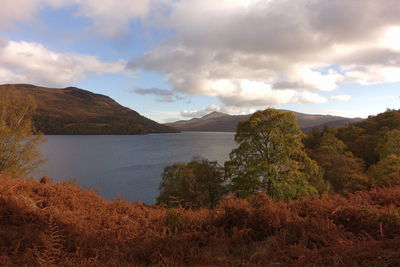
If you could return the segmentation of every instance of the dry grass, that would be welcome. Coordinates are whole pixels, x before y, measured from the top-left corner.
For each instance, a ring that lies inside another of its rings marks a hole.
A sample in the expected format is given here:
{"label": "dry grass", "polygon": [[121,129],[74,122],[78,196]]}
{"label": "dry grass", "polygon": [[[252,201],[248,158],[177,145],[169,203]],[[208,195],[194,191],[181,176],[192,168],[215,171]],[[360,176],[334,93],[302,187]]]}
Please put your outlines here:
{"label": "dry grass", "polygon": [[400,266],[400,187],[355,193],[346,198],[338,196],[327,196],[308,198],[293,203],[277,202],[263,194],[245,199],[228,199],[215,210],[199,210],[171,209],[132,203],[119,199],[113,202],[106,201],[95,193],[83,190],[71,183],[55,184],[48,181],[40,182],[2,177],[0,181],[0,265],[11,266],[177,266],[188,265],[211,266]]}

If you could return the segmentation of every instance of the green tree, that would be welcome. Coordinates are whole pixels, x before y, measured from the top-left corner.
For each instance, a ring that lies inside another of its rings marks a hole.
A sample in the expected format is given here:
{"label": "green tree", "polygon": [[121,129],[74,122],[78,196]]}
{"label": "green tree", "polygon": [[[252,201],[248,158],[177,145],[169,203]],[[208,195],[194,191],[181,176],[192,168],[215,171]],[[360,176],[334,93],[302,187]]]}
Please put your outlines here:
{"label": "green tree", "polygon": [[336,193],[342,194],[358,190],[366,189],[368,182],[368,178],[365,172],[365,168],[362,160],[353,156],[347,147],[345,143],[335,137],[337,131],[335,128],[325,127],[323,132],[317,131],[311,132],[304,141],[307,146],[307,151],[311,158],[318,162],[319,166],[323,167],[324,173],[324,180],[328,181]]}
{"label": "green tree", "polygon": [[194,159],[187,164],[183,163],[178,163],[165,167],[164,171],[162,175],[162,180],[160,186],[160,194],[156,201],[159,204],[163,203],[170,207],[188,204],[195,208],[208,207],[215,207],[218,203],[222,195],[226,193],[224,182],[223,168],[216,163],[218,162],[212,162],[205,159]]}
{"label": "green tree", "polygon": [[370,180],[371,185],[374,187],[385,187],[389,186],[400,185],[400,157],[396,155],[392,154],[377,162],[379,163],[373,165],[369,168],[368,173]]}
{"label": "green tree", "polygon": [[322,179],[320,171],[316,162],[310,159],[304,151],[302,142],[303,134],[296,122],[294,114],[290,112],[285,112],[273,109],[266,109],[268,110],[255,112],[248,120],[239,123],[234,140],[240,145],[230,153],[230,160],[225,163],[225,172],[230,184],[230,190],[234,192],[241,197],[260,192],[265,192],[274,197],[278,198],[295,199],[305,195],[309,195],[324,191],[327,188]]}
{"label": "green tree", "polygon": [[43,140],[43,136],[39,134],[34,135],[34,128],[32,122],[32,117],[35,107],[33,100],[29,97],[25,97],[11,89],[1,89],[0,106],[0,172],[6,172],[18,176],[23,176],[30,175],[32,171],[36,169],[39,164],[43,162],[37,147]]}
{"label": "green tree", "polygon": [[394,129],[387,132],[386,133],[384,137],[378,144],[376,148],[376,152],[379,154],[380,159],[383,159],[392,154],[396,155],[400,157],[400,130],[398,129]]}
{"label": "green tree", "polygon": [[400,110],[388,110],[375,116],[369,116],[368,119],[364,120],[349,126],[340,128],[336,136],[345,143],[353,154],[357,157],[363,159],[367,167],[376,164],[381,159],[382,159],[377,151],[377,147],[382,141],[382,137],[386,135],[390,131],[395,129],[400,130]]}
{"label": "green tree", "polygon": [[400,185],[400,130],[396,129],[391,130],[386,132],[384,136],[378,143],[375,149],[376,153],[379,155],[380,161],[373,165],[368,169],[368,174],[371,186],[376,187],[385,187],[389,186]]}

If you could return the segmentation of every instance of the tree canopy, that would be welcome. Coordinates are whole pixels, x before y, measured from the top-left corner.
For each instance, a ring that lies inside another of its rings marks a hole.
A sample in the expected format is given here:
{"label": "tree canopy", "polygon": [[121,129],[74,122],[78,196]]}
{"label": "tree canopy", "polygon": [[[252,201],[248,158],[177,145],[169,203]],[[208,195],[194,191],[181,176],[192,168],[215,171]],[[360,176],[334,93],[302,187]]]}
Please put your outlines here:
{"label": "tree canopy", "polygon": [[380,160],[377,164],[372,165],[369,169],[368,173],[370,180],[371,185],[374,187],[386,187],[391,186],[400,185],[400,157],[396,155],[392,154]]}
{"label": "tree canopy", "polygon": [[387,132],[382,140],[380,140],[376,148],[376,152],[378,153],[379,157],[381,160],[390,155],[396,155],[400,157],[400,129],[394,129]]}
{"label": "tree canopy", "polygon": [[281,198],[295,199],[305,195],[315,194],[324,190],[324,184],[321,178],[320,172],[316,162],[310,159],[304,151],[302,142],[303,134],[295,120],[295,116],[290,112],[285,112],[273,109],[269,109],[254,113],[249,120],[239,123],[235,139],[239,146],[230,153],[230,160],[225,163],[225,167],[226,175],[230,183],[230,189],[239,196],[245,196],[259,192],[265,192],[274,197]]}
{"label": "tree canopy", "polygon": [[377,163],[381,159],[379,153],[377,150],[377,146],[382,142],[382,138],[392,130],[400,130],[400,111],[394,110],[388,110],[375,116],[371,116],[367,119],[349,126],[340,128],[336,136],[346,144],[351,152],[357,157],[365,161],[367,167]]}
{"label": "tree canopy", "polygon": [[352,152],[350,152],[346,144],[336,137],[337,129],[329,127],[325,127],[323,131],[315,130],[307,135],[304,141],[307,147],[307,151],[311,158],[315,160],[324,171],[324,180],[330,184],[334,192],[343,194],[357,190],[366,189],[368,182],[368,178],[365,172],[364,164],[362,160],[353,156]]}
{"label": "tree canopy", "polygon": [[166,167],[162,175],[162,180],[160,186],[160,194],[157,200],[158,205],[162,203],[171,207],[188,204],[192,207],[196,208],[205,207],[215,207],[221,197],[225,192],[223,168],[216,163],[218,162],[212,162],[205,159],[196,158],[188,163],[176,163]]}
{"label": "tree canopy", "polygon": [[32,115],[36,105],[30,97],[25,97],[11,89],[5,90],[4,88],[1,92],[0,105],[0,172],[5,172],[20,176],[30,175],[33,170],[37,168],[39,164],[43,161],[40,156],[37,146],[43,141],[43,136],[39,134],[34,135],[34,128],[32,122]]}
{"label": "tree canopy", "polygon": [[304,141],[309,155],[318,162],[324,171],[324,179],[330,183],[335,192],[341,194],[373,187],[382,187],[400,184],[400,111],[392,110],[389,110],[376,116],[371,116],[367,119],[346,127],[334,128],[327,127],[322,131],[315,130],[307,135]]}

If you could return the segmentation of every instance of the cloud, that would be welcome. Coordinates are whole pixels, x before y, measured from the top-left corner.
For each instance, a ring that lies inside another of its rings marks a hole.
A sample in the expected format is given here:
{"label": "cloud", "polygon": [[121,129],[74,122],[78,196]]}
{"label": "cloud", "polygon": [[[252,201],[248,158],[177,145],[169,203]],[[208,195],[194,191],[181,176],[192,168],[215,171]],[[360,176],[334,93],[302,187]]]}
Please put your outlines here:
{"label": "cloud", "polygon": [[334,95],[336,96],[331,96],[330,99],[336,101],[349,101],[353,98],[349,95]]}
{"label": "cloud", "polygon": [[187,99],[169,90],[156,88],[136,88],[131,91],[137,94],[144,95],[153,95],[157,96],[156,100],[159,102],[174,102],[178,100],[183,100]]}
{"label": "cloud", "polygon": [[132,60],[127,67],[131,69],[142,69],[164,73],[173,90],[184,93],[217,96],[225,106],[245,106],[280,105],[291,103],[323,103],[328,100],[319,95],[318,91],[334,91],[343,83],[353,83],[368,84],[400,81],[400,6],[396,0],[381,1],[365,0],[362,5],[356,0],[337,0],[333,1],[317,0],[300,0],[296,1],[282,0],[220,0],[217,5],[213,0],[175,0],[169,7],[168,11],[158,18],[159,28],[174,29],[175,35],[145,54]]}
{"label": "cloud", "polygon": [[30,83],[48,86],[64,86],[69,85],[78,80],[83,78],[88,73],[115,73],[124,72],[125,62],[117,62],[109,63],[101,61],[93,56],[83,54],[71,53],[59,53],[48,49],[40,43],[27,42],[3,41],[0,44],[0,83]]}
{"label": "cloud", "polygon": [[34,19],[34,14],[40,10],[42,5],[44,1],[40,0],[2,0],[1,4],[0,13],[0,27],[6,28],[8,27],[12,27],[14,21],[29,21]]}
{"label": "cloud", "polygon": [[369,85],[387,83],[391,83],[400,82],[400,66],[393,67],[391,66],[387,66],[378,64],[376,65],[350,65],[345,67],[346,75],[346,82],[352,83],[356,83],[364,85]]}
{"label": "cloud", "polygon": [[212,105],[203,109],[195,110],[185,110],[180,113],[181,115],[182,116],[186,118],[199,118],[204,116],[212,112],[217,111],[221,112],[221,108],[222,109],[219,105]]}
{"label": "cloud", "polygon": [[118,37],[129,33],[129,24],[131,20],[145,17],[148,13],[150,9],[150,0],[117,0],[119,1],[111,0],[75,0],[79,7],[78,15],[89,18],[93,21],[92,29],[99,34],[109,37]]}
{"label": "cloud", "polygon": [[218,95],[221,101],[227,106],[235,106],[239,107],[254,106],[276,106],[288,103],[296,103],[300,104],[309,103],[325,103],[327,100],[323,97],[315,93],[290,89],[272,89],[270,85],[262,82],[257,82],[246,80],[242,80],[238,82],[232,82],[225,80],[216,82],[210,87],[216,92],[223,92],[223,95]]}
{"label": "cloud", "polygon": [[215,105],[215,104],[206,107],[202,109],[192,110],[185,110],[180,113],[181,116],[187,118],[199,118],[204,116],[210,113],[215,111],[229,114],[234,115],[244,115],[253,113],[257,110],[253,108],[243,107],[236,107],[220,105]]}
{"label": "cloud", "polygon": [[151,5],[151,0],[66,0],[2,0],[0,12],[0,27],[5,28],[11,27],[16,22],[25,21],[35,21],[38,13],[42,10],[46,8],[58,9],[72,6],[78,8],[75,15],[85,17],[92,21],[91,30],[103,36],[114,38],[129,33],[129,24],[132,20],[146,17],[150,11]]}
{"label": "cloud", "polygon": [[[400,6],[397,0],[364,0],[361,5],[359,0],[337,0],[333,1],[319,0],[221,0],[217,3],[212,0],[20,0],[3,0],[0,12],[0,27],[8,27],[18,21],[34,21],[38,13],[45,8],[59,9],[66,7],[74,7],[75,15],[87,18],[91,21],[91,31],[112,39],[130,33],[130,23],[134,20],[140,20],[145,25],[169,32],[171,37],[145,53],[129,62],[127,69],[155,71],[164,74],[173,91],[182,93],[215,96],[227,107],[244,107],[273,106],[291,103],[323,103],[327,101],[319,91],[334,91],[344,83],[356,83],[366,85],[400,81]],[[56,71],[61,70],[60,77],[44,77],[39,75],[38,80],[58,84],[78,78],[90,71],[104,71],[104,64],[110,64],[110,73],[119,64],[102,62],[93,57],[76,54],[63,54],[63,63],[56,61]],[[0,77],[5,80],[13,78],[17,80],[35,79],[36,68],[47,71],[51,61],[40,58],[39,63],[44,62],[45,67],[33,67],[34,63],[28,61],[27,67],[8,62],[0,68]],[[13,56],[27,60],[27,56],[18,55]],[[164,96],[165,102],[173,99]]]}

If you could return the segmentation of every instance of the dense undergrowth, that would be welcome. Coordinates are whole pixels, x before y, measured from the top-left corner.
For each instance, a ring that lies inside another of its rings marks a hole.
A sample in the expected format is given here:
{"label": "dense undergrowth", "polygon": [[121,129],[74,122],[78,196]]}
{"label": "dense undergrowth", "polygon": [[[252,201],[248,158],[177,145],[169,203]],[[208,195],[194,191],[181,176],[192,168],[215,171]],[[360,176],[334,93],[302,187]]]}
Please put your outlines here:
{"label": "dense undergrowth", "polygon": [[351,194],[347,198],[336,195],[308,197],[296,202],[278,202],[265,195],[252,196],[245,199],[226,199],[214,210],[203,209],[195,210],[135,204],[119,199],[113,202],[103,199],[94,192],[82,190],[76,185],[65,183],[56,184],[49,182],[43,183],[27,180],[2,177],[0,182],[0,265],[50,266],[180,266],[184,265],[231,266],[400,266],[400,187],[395,187]]}

